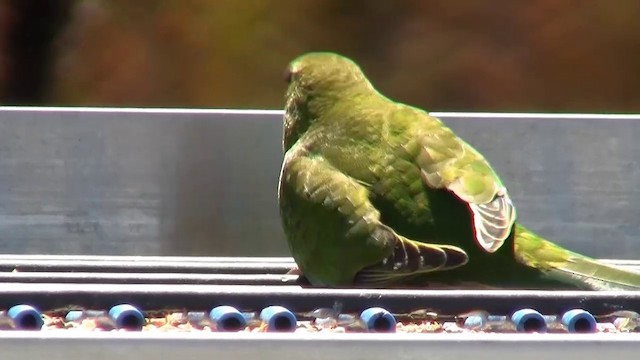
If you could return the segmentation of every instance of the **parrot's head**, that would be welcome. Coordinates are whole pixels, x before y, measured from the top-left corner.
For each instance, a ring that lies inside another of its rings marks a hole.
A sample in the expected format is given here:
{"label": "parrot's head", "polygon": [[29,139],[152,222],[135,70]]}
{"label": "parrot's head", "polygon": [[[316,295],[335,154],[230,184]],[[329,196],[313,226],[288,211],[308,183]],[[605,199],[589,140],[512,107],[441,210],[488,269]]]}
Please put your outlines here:
{"label": "parrot's head", "polygon": [[313,52],[299,56],[290,63],[285,72],[285,80],[289,83],[285,98],[286,102],[284,124],[284,151],[288,150],[307,129],[311,123],[330,107],[341,99],[349,99],[361,92],[370,92],[373,88],[357,64],[351,60],[338,54],[326,52]]}
{"label": "parrot's head", "polygon": [[355,89],[370,86],[366,78],[358,65],[350,59],[334,53],[324,52],[315,52],[305,54],[293,60],[289,65],[286,71],[285,76],[290,88],[296,88],[304,92],[309,95],[337,96],[336,92]]}

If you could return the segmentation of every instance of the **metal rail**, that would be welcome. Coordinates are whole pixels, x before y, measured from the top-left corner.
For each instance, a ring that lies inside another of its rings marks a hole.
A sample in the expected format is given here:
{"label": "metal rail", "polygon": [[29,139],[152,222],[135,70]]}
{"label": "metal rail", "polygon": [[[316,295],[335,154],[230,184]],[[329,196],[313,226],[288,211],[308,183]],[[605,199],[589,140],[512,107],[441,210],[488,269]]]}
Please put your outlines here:
{"label": "metal rail", "polygon": [[[164,273],[245,274],[284,274],[296,265],[291,257],[194,257],[120,256],[100,256],[18,255],[2,254],[0,258],[0,272],[97,272],[101,273],[112,272]],[[599,261],[634,271],[640,271],[640,260],[599,259]]]}
{"label": "metal rail", "polygon": [[38,272],[42,271],[51,272],[142,272],[165,273],[217,273],[240,274],[251,274],[260,273],[281,274],[285,273],[292,268],[293,263],[289,261],[283,262],[257,262],[253,261],[241,262],[231,262],[227,261],[215,262],[209,262],[189,261],[187,257],[184,261],[154,261],[102,260],[102,261],[79,259],[66,260],[62,259],[51,260],[45,259],[38,260],[0,259],[0,271]]}
{"label": "metal rail", "polygon": [[[357,289],[336,289],[306,288],[298,284],[297,276],[285,273],[295,265],[291,258],[210,258],[174,257],[166,259],[155,257],[65,257],[40,255],[22,256],[2,255],[0,259],[0,285],[0,307],[8,307],[22,303],[28,303],[42,310],[66,308],[72,305],[85,308],[106,309],[119,303],[127,302],[146,310],[178,309],[203,310],[219,305],[231,305],[246,311],[256,311],[270,305],[281,305],[298,312],[307,312],[319,307],[330,307],[339,302],[345,312],[358,312],[370,306],[380,306],[396,313],[406,313],[419,309],[427,309],[446,314],[457,314],[481,308],[495,314],[507,314],[524,307],[531,307],[548,314],[559,314],[572,308],[583,308],[597,315],[624,309],[640,310],[640,292],[629,291],[617,292],[513,290]],[[640,261],[602,260],[629,269],[639,269]]]}
{"label": "metal rail", "polygon": [[573,308],[582,308],[596,315],[608,314],[614,311],[640,309],[640,292],[630,291],[604,292],[575,291],[499,290],[433,290],[367,289],[305,289],[298,286],[206,285],[126,284],[70,284],[48,283],[29,284],[21,283],[0,283],[0,307],[6,308],[21,303],[26,303],[44,310],[66,308],[70,305],[94,309],[105,309],[120,303],[130,303],[144,310],[178,309],[207,310],[218,305],[232,305],[241,310],[255,311],[271,305],[281,305],[298,312],[308,312],[320,307],[331,307],[338,301],[345,312],[359,312],[371,306],[379,306],[399,314],[427,308],[445,314],[457,314],[479,309],[495,314],[509,314],[521,308],[533,308],[545,314],[560,314]]}
{"label": "metal rail", "polygon": [[119,332],[105,333],[73,334],[62,332],[36,333],[21,332],[0,332],[0,346],[3,360],[45,359],[54,360],[86,359],[101,360],[120,360],[124,358],[134,358],[140,360],[175,359],[231,359],[242,360],[257,359],[266,360],[299,359],[315,360],[326,359],[338,360],[411,359],[468,359],[472,353],[474,360],[490,360],[512,358],[527,360],[549,359],[584,360],[608,358],[623,359],[633,359],[637,357],[640,337],[636,334],[563,335],[559,334],[532,335],[526,334],[411,334],[399,335],[377,334],[302,334],[200,333],[196,334],[164,333],[125,333]]}

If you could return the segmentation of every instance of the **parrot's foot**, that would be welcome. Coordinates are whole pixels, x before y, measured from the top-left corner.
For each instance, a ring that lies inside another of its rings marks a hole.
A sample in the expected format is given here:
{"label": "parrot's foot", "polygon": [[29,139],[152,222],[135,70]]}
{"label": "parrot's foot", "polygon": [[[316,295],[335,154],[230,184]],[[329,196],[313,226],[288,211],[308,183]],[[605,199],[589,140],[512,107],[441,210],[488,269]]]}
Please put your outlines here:
{"label": "parrot's foot", "polygon": [[292,268],[284,275],[294,275],[303,276],[303,274],[301,270],[300,270],[297,266]]}
{"label": "parrot's foot", "polygon": [[289,270],[286,274],[287,275],[296,275],[298,276],[297,283],[299,286],[304,287],[311,287],[312,285],[309,280],[305,277],[302,271],[296,266]]}

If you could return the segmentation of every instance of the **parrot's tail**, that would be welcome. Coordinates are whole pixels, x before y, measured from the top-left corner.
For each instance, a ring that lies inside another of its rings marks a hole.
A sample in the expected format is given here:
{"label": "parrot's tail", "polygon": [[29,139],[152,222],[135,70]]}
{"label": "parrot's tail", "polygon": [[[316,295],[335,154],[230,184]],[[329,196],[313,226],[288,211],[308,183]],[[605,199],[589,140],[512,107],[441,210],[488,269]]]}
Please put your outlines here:
{"label": "parrot's tail", "polygon": [[599,262],[591,258],[572,252],[541,238],[521,225],[516,225],[514,243],[514,250],[517,260],[524,264],[539,269],[546,278],[589,290],[640,290],[640,273],[629,271]]}

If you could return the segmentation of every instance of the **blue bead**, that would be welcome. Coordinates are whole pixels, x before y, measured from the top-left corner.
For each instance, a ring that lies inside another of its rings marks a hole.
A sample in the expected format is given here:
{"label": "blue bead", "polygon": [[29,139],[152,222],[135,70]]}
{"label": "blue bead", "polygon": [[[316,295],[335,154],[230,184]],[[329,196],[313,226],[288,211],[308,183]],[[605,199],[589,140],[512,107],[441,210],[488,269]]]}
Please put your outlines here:
{"label": "blue bead", "polygon": [[65,318],[65,322],[73,322],[82,320],[85,316],[85,315],[83,310],[71,310],[66,314]]}
{"label": "blue bead", "polygon": [[384,309],[379,307],[373,307],[365,310],[360,314],[360,317],[365,324],[368,330],[374,332],[396,332],[396,319],[391,313]]}
{"label": "blue bead", "polygon": [[28,305],[20,304],[22,305],[16,305],[7,310],[7,315],[11,320],[14,328],[21,330],[40,330],[44,323],[40,312],[33,307]]}
{"label": "blue bead", "polygon": [[144,322],[144,317],[141,311],[135,307],[131,305],[127,304],[121,304],[112,307],[109,311],[108,314],[114,323],[116,328],[120,329],[122,328],[130,330],[138,330],[142,329]]}
{"label": "blue bead", "polygon": [[270,306],[263,309],[260,314],[260,317],[263,322],[267,324],[267,332],[291,332],[295,330],[297,325],[297,320],[295,316],[292,312],[285,308],[281,306]]}
{"label": "blue bead", "polygon": [[474,315],[475,316],[469,316],[465,319],[463,327],[468,328],[474,329],[481,328],[483,328],[486,324],[487,320],[486,318],[482,316],[478,316]]}
{"label": "blue bead", "polygon": [[546,324],[545,319],[542,314],[535,310],[526,308],[528,309],[522,309],[517,311],[512,315],[511,320],[516,328],[517,332],[546,332],[547,328]]}
{"label": "blue bead", "polygon": [[214,308],[210,311],[209,316],[211,320],[215,326],[216,330],[223,331],[237,331],[242,329],[246,327],[247,322],[243,314],[239,312],[236,308],[229,306],[219,306]]}
{"label": "blue bead", "polygon": [[573,309],[563,314],[562,319],[562,323],[567,329],[571,333],[588,333],[597,331],[596,321],[593,315],[586,311],[581,309]]}

